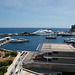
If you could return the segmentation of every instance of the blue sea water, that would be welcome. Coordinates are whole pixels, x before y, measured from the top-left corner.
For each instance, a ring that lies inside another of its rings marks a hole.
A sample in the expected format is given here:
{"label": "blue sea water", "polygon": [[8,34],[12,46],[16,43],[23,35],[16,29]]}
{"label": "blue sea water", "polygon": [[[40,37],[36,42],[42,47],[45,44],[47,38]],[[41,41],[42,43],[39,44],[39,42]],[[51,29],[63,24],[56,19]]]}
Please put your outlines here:
{"label": "blue sea water", "polygon": [[[19,43],[8,43],[0,47],[2,48],[10,50],[18,50],[23,51],[21,50],[32,51],[36,51],[36,49],[40,42],[41,43],[64,43],[64,40],[63,39],[68,37],[57,36],[57,39],[48,39],[44,38],[47,36],[12,36],[12,38],[20,38],[20,37],[24,38],[29,39],[29,42]],[[16,33],[27,32],[31,32],[41,29],[41,28],[0,28],[0,33]],[[53,31],[67,31],[71,28],[42,28],[43,29],[51,29]],[[2,37],[0,37],[0,38],[4,38]],[[55,36],[56,36],[56,35],[55,34]],[[70,36],[69,35],[69,37],[70,37]],[[71,37],[72,37],[72,36],[71,35]]]}

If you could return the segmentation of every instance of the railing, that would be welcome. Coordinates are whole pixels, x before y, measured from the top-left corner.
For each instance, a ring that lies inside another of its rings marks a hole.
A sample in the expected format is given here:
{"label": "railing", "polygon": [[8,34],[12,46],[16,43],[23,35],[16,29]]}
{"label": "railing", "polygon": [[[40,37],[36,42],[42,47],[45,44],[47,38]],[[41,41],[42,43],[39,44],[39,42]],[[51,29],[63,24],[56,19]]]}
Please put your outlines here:
{"label": "railing", "polygon": [[[10,75],[10,74],[15,72],[15,66],[17,63],[17,66],[21,66],[18,64],[21,64],[21,60],[19,61],[18,61],[20,58],[20,53],[18,51],[18,54],[11,65],[8,67],[7,72],[3,75]],[[20,68],[19,69],[20,71]]]}
{"label": "railing", "polygon": [[0,46],[1,46],[11,41],[10,40],[11,37],[6,37],[1,39],[0,40]]}
{"label": "railing", "polygon": [[36,50],[39,51],[41,50],[43,43],[39,44]]}

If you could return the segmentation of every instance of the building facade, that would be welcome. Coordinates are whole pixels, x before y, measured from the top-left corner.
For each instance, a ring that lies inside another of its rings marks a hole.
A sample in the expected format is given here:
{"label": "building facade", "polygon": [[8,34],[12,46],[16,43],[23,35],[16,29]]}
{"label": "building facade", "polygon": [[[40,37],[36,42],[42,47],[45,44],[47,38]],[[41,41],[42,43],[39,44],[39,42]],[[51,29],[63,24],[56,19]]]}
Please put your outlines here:
{"label": "building facade", "polygon": [[[38,51],[40,47],[40,51],[37,52],[33,54],[29,60],[24,60],[24,67],[27,68],[34,70],[36,69],[38,71],[39,69],[42,73],[42,69],[44,73],[46,69],[47,70],[49,71],[47,72],[46,70],[47,74],[48,72],[51,74],[57,73],[54,75],[62,75],[62,72],[75,72],[75,49],[72,45],[64,44],[55,44],[45,43],[41,45],[38,47]],[[25,63],[25,61],[29,61],[29,63]]]}

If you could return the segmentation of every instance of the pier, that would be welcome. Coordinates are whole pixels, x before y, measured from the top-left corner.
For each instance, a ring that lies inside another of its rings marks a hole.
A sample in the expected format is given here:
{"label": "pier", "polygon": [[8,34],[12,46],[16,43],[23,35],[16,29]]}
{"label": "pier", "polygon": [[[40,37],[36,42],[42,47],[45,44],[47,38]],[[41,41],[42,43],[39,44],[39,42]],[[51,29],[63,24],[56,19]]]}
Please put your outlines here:
{"label": "pier", "polygon": [[9,42],[10,42],[11,37],[6,37],[1,39],[0,40],[0,46],[1,46]]}

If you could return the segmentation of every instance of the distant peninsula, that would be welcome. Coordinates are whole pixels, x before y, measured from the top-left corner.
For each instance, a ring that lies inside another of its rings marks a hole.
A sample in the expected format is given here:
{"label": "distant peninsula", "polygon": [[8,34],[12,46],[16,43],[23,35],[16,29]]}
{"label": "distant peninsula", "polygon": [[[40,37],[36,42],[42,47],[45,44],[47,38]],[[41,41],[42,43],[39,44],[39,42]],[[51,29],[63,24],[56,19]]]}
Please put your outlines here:
{"label": "distant peninsula", "polygon": [[71,32],[75,32],[75,24],[73,25],[72,25],[70,30]]}

